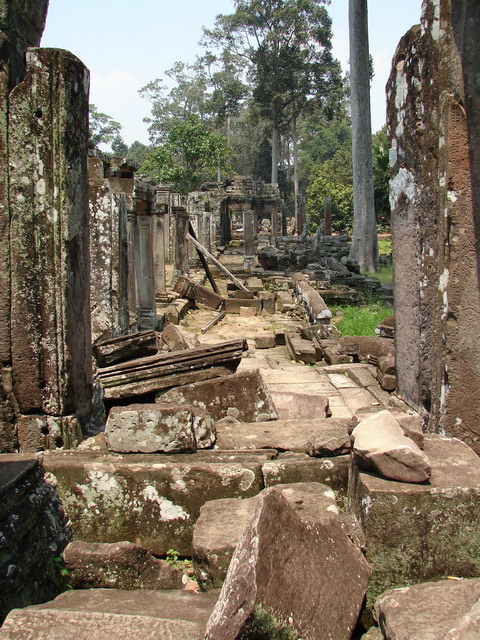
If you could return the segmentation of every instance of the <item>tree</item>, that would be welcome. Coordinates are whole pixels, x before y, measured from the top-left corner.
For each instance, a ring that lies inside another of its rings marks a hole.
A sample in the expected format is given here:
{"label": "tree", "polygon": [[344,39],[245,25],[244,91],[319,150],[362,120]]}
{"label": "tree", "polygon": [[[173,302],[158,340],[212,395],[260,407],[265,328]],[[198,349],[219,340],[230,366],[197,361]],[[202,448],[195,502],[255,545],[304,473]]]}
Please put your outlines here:
{"label": "tree", "polygon": [[263,115],[269,119],[272,129],[272,163],[271,182],[278,182],[278,165],[281,128],[296,122],[309,100],[315,95],[318,102],[327,98],[326,89],[336,83],[332,80],[339,69],[331,57],[331,21],[324,6],[328,0],[235,0],[235,14],[217,16],[214,29],[205,31],[206,42],[227,50],[233,55],[247,62],[254,87],[253,98],[263,110]]}
{"label": "tree", "polygon": [[332,203],[332,226],[334,230],[343,233],[351,231],[353,215],[353,188],[351,152],[350,141],[347,141],[332,157],[313,169],[313,181],[307,190],[307,207],[309,227],[312,232],[317,229],[323,216],[325,198],[330,196]]}
{"label": "tree", "polygon": [[121,135],[119,133],[114,136],[111,142],[111,147],[113,154],[119,157],[125,157],[128,153],[129,147],[124,141]]}
{"label": "tree", "polygon": [[146,160],[149,155],[153,150],[153,146],[146,145],[138,141],[134,141],[128,149],[127,155],[128,159],[134,162],[139,166],[143,164]]}
{"label": "tree", "polygon": [[175,189],[182,193],[187,193],[197,188],[202,181],[214,178],[217,167],[228,170],[228,149],[225,138],[209,131],[197,115],[189,115],[184,122],[180,122],[172,127],[164,144],[154,149],[140,169],[160,182],[172,183]]}
{"label": "tree", "polygon": [[109,145],[120,133],[122,127],[120,123],[116,121],[110,116],[104,113],[97,111],[95,104],[89,104],[89,144],[90,148],[97,148],[102,144]]}
{"label": "tree", "polygon": [[350,65],[353,176],[354,194],[354,217],[350,257],[358,262],[363,272],[374,272],[378,270],[378,250],[374,196],[371,138],[370,93],[369,88],[369,61],[367,0],[349,0]]}
{"label": "tree", "polygon": [[374,187],[375,208],[377,224],[385,227],[389,225],[390,221],[389,183],[390,177],[389,154],[389,144],[386,124],[372,137],[373,165]]}
{"label": "tree", "polygon": [[160,78],[149,83],[138,91],[140,95],[151,102],[152,106],[151,110],[152,116],[143,120],[149,124],[149,133],[150,141],[154,144],[163,144],[173,127],[184,121],[191,115],[195,115],[201,120],[205,120],[209,114],[207,89],[208,79],[202,63],[198,61],[191,65],[180,62],[176,62],[173,67],[164,73],[174,84],[169,91]]}

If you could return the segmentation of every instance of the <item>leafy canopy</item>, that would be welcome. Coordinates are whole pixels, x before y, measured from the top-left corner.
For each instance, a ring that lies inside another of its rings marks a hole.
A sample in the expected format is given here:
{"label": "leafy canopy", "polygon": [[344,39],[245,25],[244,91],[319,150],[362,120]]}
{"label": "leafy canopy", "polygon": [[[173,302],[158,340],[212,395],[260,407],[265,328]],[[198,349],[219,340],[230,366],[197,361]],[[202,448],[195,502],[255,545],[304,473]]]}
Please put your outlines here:
{"label": "leafy canopy", "polygon": [[89,104],[89,146],[92,148],[97,148],[102,144],[109,145],[119,135],[122,128],[121,124],[105,113],[99,112],[94,104]]}
{"label": "leafy canopy", "polygon": [[225,138],[209,131],[197,115],[191,114],[185,120],[174,125],[170,131],[164,144],[154,149],[140,168],[161,183],[172,183],[175,189],[182,193],[187,193],[199,187],[202,181],[214,178],[217,169],[228,170],[228,150]]}

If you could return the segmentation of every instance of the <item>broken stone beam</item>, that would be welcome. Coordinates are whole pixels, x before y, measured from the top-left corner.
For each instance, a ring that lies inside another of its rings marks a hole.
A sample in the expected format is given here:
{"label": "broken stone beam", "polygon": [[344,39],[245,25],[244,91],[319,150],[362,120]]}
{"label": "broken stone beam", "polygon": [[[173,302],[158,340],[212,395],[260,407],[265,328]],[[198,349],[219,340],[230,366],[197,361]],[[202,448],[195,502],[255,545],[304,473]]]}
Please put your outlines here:
{"label": "broken stone beam", "polygon": [[110,366],[117,363],[128,360],[141,358],[147,356],[154,355],[158,350],[157,335],[155,331],[149,330],[143,332],[127,335],[96,343],[93,347],[93,352],[98,365],[102,367]]}
{"label": "broken stone beam", "polygon": [[217,315],[206,325],[200,330],[202,334],[206,333],[209,329],[213,327],[221,321],[226,315],[226,311],[222,311]]}
{"label": "broken stone beam", "polygon": [[212,345],[183,350],[139,359],[99,369],[98,373],[100,381],[103,387],[106,399],[124,398],[130,397],[224,375],[235,372],[242,357],[243,352],[248,349],[247,342],[244,338]]}
{"label": "broken stone beam", "polygon": [[192,234],[187,233],[186,236],[188,240],[210,260],[214,263],[217,268],[221,271],[239,288],[243,290],[248,291],[247,287],[239,280],[220,262],[209,252],[195,239],[190,235]]}
{"label": "broken stone beam", "polygon": [[14,393],[22,413],[41,413],[56,417],[74,414],[84,422],[88,419],[91,405],[92,377],[90,326],[89,274],[90,270],[87,168],[89,74],[85,66],[73,55],[63,50],[31,48],[26,54],[27,72],[24,80],[14,88],[10,95],[9,112],[9,161],[11,303],[12,364],[15,383]]}
{"label": "broken stone beam", "polygon": [[290,356],[293,360],[307,364],[315,364],[317,360],[317,353],[312,341],[305,340],[295,334],[286,334],[286,345]]}
{"label": "broken stone beam", "polygon": [[181,297],[189,299],[213,309],[217,309],[223,305],[225,299],[221,296],[207,288],[197,284],[186,276],[180,275],[177,280],[174,287],[174,291],[178,293]]}
{"label": "broken stone beam", "polygon": [[320,323],[329,325],[332,314],[325,302],[317,290],[312,287],[305,279],[298,279],[295,283],[294,291],[295,295],[303,307],[305,312],[311,323],[315,324]]}

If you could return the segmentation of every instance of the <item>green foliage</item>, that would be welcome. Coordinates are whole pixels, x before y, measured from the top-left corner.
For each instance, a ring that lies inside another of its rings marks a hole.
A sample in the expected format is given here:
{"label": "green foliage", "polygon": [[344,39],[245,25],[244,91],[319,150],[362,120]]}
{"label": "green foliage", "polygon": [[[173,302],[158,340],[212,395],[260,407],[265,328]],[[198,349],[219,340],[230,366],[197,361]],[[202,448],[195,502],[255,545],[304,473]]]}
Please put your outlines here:
{"label": "green foliage", "polygon": [[121,124],[105,113],[99,112],[94,104],[89,104],[89,146],[92,148],[97,148],[102,144],[109,145],[116,137],[120,135]]}
{"label": "green foliage", "polygon": [[378,245],[379,255],[390,256],[391,256],[392,252],[392,240],[391,236],[387,237],[378,237]]}
{"label": "green foliage", "polygon": [[249,617],[245,623],[237,639],[238,640],[302,640],[291,626],[283,623],[279,620],[271,613],[267,611],[260,605],[256,605],[254,612]]}
{"label": "green foliage", "polygon": [[337,329],[341,332],[342,336],[374,336],[376,326],[386,317],[392,314],[392,309],[373,302],[372,304],[360,306],[331,307],[331,311],[336,315],[335,322]]}
{"label": "green foliage", "polygon": [[177,550],[173,549],[168,549],[166,555],[166,562],[170,565],[174,567],[176,567],[178,563],[180,555],[180,554]]}
{"label": "green foliage", "polygon": [[373,167],[374,181],[374,187],[375,209],[378,224],[385,228],[389,226],[390,222],[389,183],[390,178],[389,155],[389,146],[386,125],[372,136]]}
{"label": "green foliage", "polygon": [[111,148],[114,155],[120,157],[125,157],[128,153],[128,145],[124,141],[121,135],[119,133],[114,136],[111,142]]}
{"label": "green foliage", "polygon": [[172,184],[175,189],[182,193],[187,193],[199,187],[202,181],[215,178],[216,169],[229,170],[228,157],[229,153],[225,138],[212,133],[203,125],[198,116],[190,115],[186,120],[175,125],[170,131],[164,144],[154,149],[142,165],[141,170],[151,176],[159,182]]}
{"label": "green foliage", "polygon": [[351,153],[349,146],[343,145],[334,155],[331,159],[324,162],[313,171],[313,180],[307,191],[307,214],[310,230],[315,231],[323,218],[325,197],[330,197],[332,202],[332,229],[342,233],[350,231],[353,219],[353,195]]}
{"label": "green foliage", "polygon": [[128,149],[127,154],[128,159],[134,162],[140,167],[146,160],[149,154],[153,151],[153,147],[142,143],[138,141],[134,141]]}
{"label": "green foliage", "polygon": [[62,556],[56,556],[51,559],[51,573],[52,579],[59,591],[64,591],[72,588],[69,582],[69,572],[66,566]]}

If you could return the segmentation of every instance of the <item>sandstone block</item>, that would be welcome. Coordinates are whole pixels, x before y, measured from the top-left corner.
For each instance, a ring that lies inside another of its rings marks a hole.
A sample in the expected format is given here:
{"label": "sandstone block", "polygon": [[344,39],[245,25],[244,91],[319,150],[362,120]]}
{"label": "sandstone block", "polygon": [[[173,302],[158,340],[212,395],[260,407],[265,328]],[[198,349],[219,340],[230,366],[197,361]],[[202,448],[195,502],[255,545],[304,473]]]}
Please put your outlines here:
{"label": "sandstone block", "polygon": [[[286,499],[275,489],[268,489],[259,501],[253,518],[241,538],[232,559],[223,588],[207,625],[206,640],[234,640],[258,606],[276,618],[283,628],[287,628],[308,639],[321,638],[349,639],[357,620],[368,580],[370,569],[361,552],[346,535],[337,522],[331,520],[327,523],[303,523]],[[321,611],[322,615],[312,615],[312,611]]]}
{"label": "sandstone block", "polygon": [[288,333],[286,336],[286,344],[289,355],[293,360],[307,364],[315,364],[317,360],[317,355],[315,347],[311,341],[302,339],[299,335]]}
{"label": "sandstone block", "polygon": [[0,637],[13,640],[26,640],[30,638],[43,638],[47,640],[60,640],[67,637],[74,637],[80,640],[117,640],[121,638],[127,640],[197,640],[203,636],[207,620],[218,593],[200,594],[184,591],[151,591],[147,590],[125,591],[110,589],[91,589],[63,593],[53,601],[40,605],[12,611],[0,632]]}
{"label": "sandstone block", "polygon": [[271,391],[270,393],[280,419],[307,419],[313,416],[320,420],[330,416],[329,400],[327,396],[309,394],[284,391]]}
{"label": "sandstone block", "polygon": [[[232,556],[244,530],[248,525],[254,514],[256,506],[263,492],[256,496],[245,500],[227,499],[207,502],[201,509],[199,518],[194,528],[193,541],[193,558],[197,575],[203,583],[215,587],[221,587],[226,575]],[[293,484],[278,484],[275,488],[282,492],[302,521],[320,522],[338,515],[334,493],[330,488],[319,483],[297,483]]]}
{"label": "sandstone block", "polygon": [[[186,407],[162,406],[155,404],[135,404],[122,407],[112,407],[108,417],[105,429],[105,436],[108,449],[112,451],[123,452],[150,453],[158,452],[175,453],[194,452],[196,448],[196,441],[193,426],[193,412]],[[213,427],[213,422],[209,416],[203,417]]]}
{"label": "sandstone block", "polygon": [[157,396],[156,402],[181,405],[187,405],[204,409],[215,421],[220,420],[228,415],[244,422],[255,422],[259,420],[275,420],[278,416],[277,412],[268,389],[259,370],[253,370],[234,374],[175,388]]}
{"label": "sandstone block", "polygon": [[375,471],[384,477],[402,482],[426,482],[430,477],[430,464],[428,458],[412,440],[405,435],[403,430],[393,416],[386,410],[363,419],[354,429],[352,433],[353,442],[353,453],[356,462],[363,468]]}
{"label": "sandstone block", "polygon": [[93,452],[76,451],[64,454],[52,453],[45,455],[44,465],[54,483],[72,527],[74,539],[89,542],[111,542],[127,541],[139,544],[158,556],[164,555],[173,546],[181,555],[190,556],[193,526],[198,517],[201,506],[208,500],[231,497],[250,497],[257,494],[263,486],[261,467],[272,455],[267,453],[236,456],[231,453],[221,456],[214,451],[189,455],[139,454],[115,455]]}
{"label": "sandstone block", "polygon": [[280,453],[278,458],[264,462],[262,466],[262,473],[265,487],[275,486],[279,484],[285,484],[307,482],[317,482],[328,485],[338,494],[345,496],[348,484],[349,462],[349,456],[340,456],[329,458],[313,458],[305,454]]}
{"label": "sandstone block", "polygon": [[161,334],[162,339],[168,346],[171,351],[174,351],[184,349],[191,349],[199,346],[199,342],[197,336],[191,335],[176,324],[169,323],[164,328]]}
{"label": "sandstone block", "polygon": [[[217,445],[220,450],[231,449],[251,449],[266,448],[303,453],[312,450],[312,441],[321,440],[325,432],[325,442],[332,438],[333,428],[338,438],[341,432],[348,437],[348,427],[351,423],[350,419],[338,418],[331,418],[323,420],[309,419],[285,419],[267,422],[228,424],[217,425]],[[344,443],[340,446],[343,450]]]}
{"label": "sandstone block", "polygon": [[480,637],[480,579],[474,578],[457,581],[453,580],[441,580],[388,591],[379,598],[375,605],[376,616],[384,638],[399,640],[426,640],[430,638],[440,638],[444,640],[473,640]]}
{"label": "sandstone block", "polygon": [[144,548],[131,542],[105,543],[90,543],[79,541],[74,541],[67,546],[62,555],[69,573],[69,582],[74,589],[99,588],[126,589],[182,589],[182,570],[172,566],[165,561],[155,558]]}
{"label": "sandstone block", "polygon": [[467,577],[479,576],[480,570],[480,538],[478,524],[480,517],[480,466],[478,456],[465,444],[455,439],[432,436],[425,436],[425,452],[430,460],[432,472],[429,484],[416,484],[396,482],[361,472],[352,478],[350,486],[350,504],[365,532],[368,559],[373,569],[367,595],[367,610],[370,610],[376,598],[388,589],[439,579],[449,575]]}
{"label": "sandstone block", "polygon": [[267,333],[269,334],[259,334],[255,335],[255,345],[256,349],[264,349],[273,348],[276,346],[274,334]]}

